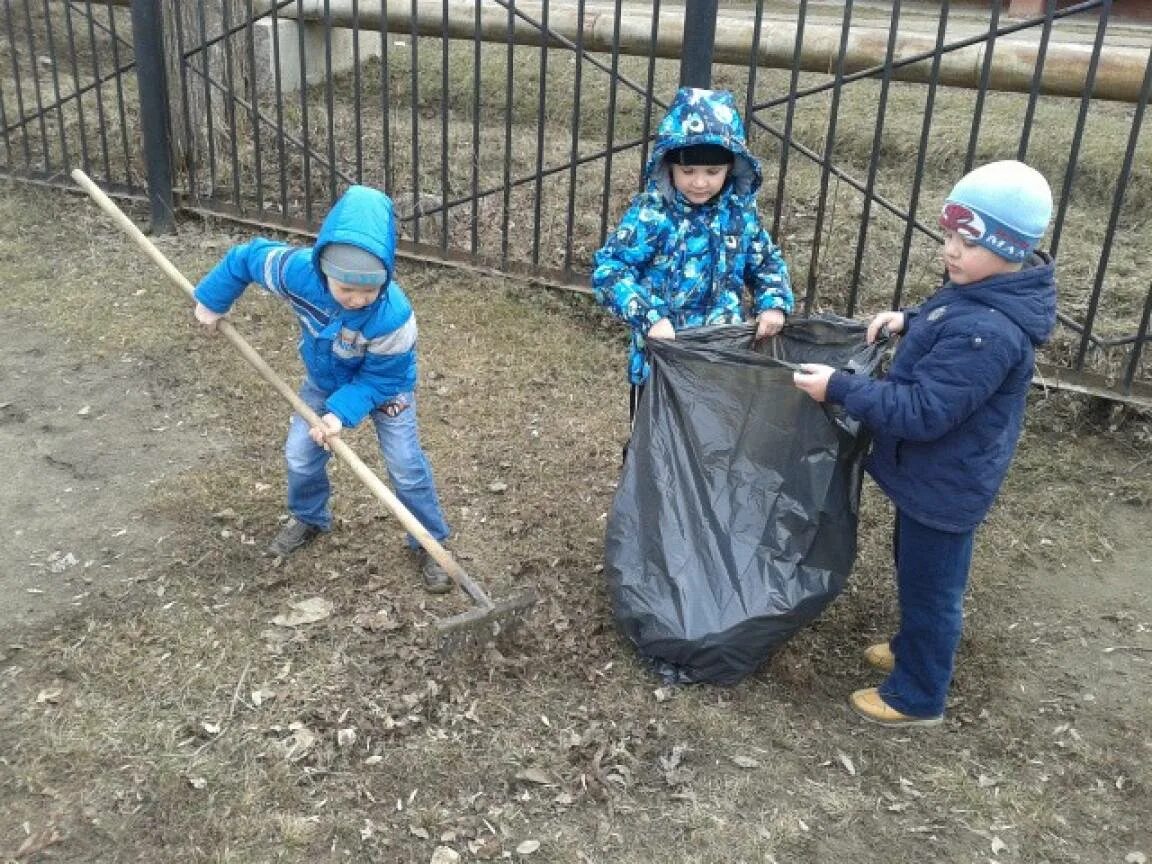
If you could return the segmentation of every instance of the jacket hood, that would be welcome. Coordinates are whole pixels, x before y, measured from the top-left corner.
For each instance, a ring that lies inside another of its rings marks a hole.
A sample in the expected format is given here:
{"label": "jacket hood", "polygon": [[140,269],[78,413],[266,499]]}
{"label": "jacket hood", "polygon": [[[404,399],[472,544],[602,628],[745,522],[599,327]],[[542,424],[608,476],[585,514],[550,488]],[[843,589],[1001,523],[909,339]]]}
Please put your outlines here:
{"label": "jacket hood", "polygon": [[1015,323],[1028,337],[1034,345],[1043,345],[1051,336],[1056,323],[1057,301],[1053,259],[1045,253],[1035,252],[1020,271],[991,277],[969,285],[952,287],[967,298],[986,305],[999,311]]}
{"label": "jacket hood", "polygon": [[320,256],[327,245],[334,243],[350,244],[371,253],[383,262],[388,272],[388,281],[384,287],[392,281],[396,250],[397,230],[392,201],[387,195],[378,190],[363,186],[351,186],[335,203],[323,221],[312,252],[312,264],[318,274],[323,278],[320,266]]}
{"label": "jacket hood", "polygon": [[658,128],[654,147],[644,171],[646,188],[660,192],[668,202],[674,200],[675,192],[666,158],[669,151],[687,146],[703,144],[719,145],[731,151],[735,157],[727,187],[739,195],[752,195],[763,182],[760,165],[747,149],[745,126],[737,110],[733,95],[728,91],[691,88],[679,89],[665,117]]}

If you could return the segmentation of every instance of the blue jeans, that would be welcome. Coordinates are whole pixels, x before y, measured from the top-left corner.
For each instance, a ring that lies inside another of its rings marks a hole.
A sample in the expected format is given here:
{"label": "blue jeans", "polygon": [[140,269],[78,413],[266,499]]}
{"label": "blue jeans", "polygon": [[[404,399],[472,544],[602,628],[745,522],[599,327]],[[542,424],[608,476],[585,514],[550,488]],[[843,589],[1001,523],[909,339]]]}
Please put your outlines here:
{"label": "blue jeans", "polygon": [[890,706],[909,716],[932,717],[943,714],[963,625],[962,612],[972,556],[975,529],[964,533],[951,533],[929,528],[897,510],[894,548],[900,616],[899,630],[889,644],[896,659],[895,668],[879,688],[879,693]]}
{"label": "blue jeans", "polygon": [[[398,499],[437,541],[443,541],[450,533],[441,509],[428,460],[420,445],[414,393],[403,393],[390,403],[370,413],[392,488]],[[330,487],[327,469],[330,452],[315,444],[310,437],[308,423],[297,414],[293,414],[285,446],[289,511],[300,521],[329,531],[332,520],[329,505]],[[320,415],[326,414],[325,401],[329,394],[319,388],[308,378],[299,389],[300,398]],[[409,547],[415,549],[420,544],[409,534],[405,539]],[[390,407],[396,416],[389,416]]]}

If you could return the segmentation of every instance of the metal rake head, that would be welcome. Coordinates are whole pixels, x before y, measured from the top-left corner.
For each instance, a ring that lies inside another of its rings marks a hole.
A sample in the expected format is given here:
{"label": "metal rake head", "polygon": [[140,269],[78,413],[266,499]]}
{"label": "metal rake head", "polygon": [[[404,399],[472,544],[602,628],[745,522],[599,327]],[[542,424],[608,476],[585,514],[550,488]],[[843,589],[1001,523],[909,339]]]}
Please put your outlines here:
{"label": "metal rake head", "polygon": [[519,626],[538,600],[534,592],[529,590],[512,598],[487,605],[477,606],[461,614],[436,621],[435,626],[439,642],[439,648],[442,653],[451,654],[468,647],[483,645],[498,638]]}

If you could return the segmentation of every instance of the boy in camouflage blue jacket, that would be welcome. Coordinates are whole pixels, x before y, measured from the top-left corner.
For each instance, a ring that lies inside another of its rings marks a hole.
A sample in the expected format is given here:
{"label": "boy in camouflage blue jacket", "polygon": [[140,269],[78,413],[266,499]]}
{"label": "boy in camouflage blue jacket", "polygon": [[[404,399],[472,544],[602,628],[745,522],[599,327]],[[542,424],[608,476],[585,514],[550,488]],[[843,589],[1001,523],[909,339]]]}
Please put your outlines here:
{"label": "boy in camouflage blue jacket", "polygon": [[596,254],[592,283],[598,302],[632,329],[628,374],[635,394],[651,373],[644,345],[649,338],[674,338],[678,329],[746,321],[744,293],[751,290],[751,313],[757,320],[757,340],[778,333],[794,306],[787,268],[778,248],[760,222],[754,196],[762,181],[760,165],[747,149],[745,129],[730,91],[681,88],[659,127],[655,145],[645,169],[646,190],[635,197],[614,233]]}

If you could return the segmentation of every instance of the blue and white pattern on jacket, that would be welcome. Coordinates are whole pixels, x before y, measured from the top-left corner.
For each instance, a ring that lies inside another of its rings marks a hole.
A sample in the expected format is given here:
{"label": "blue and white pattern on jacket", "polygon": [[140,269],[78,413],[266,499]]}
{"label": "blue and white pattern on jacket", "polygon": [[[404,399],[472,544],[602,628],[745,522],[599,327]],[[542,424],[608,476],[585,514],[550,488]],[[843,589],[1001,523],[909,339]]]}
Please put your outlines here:
{"label": "blue and white pattern on jacket", "polygon": [[1053,262],[1044,253],[1035,253],[1022,269],[958,287],[948,282],[916,310],[907,310],[904,333],[887,376],[880,380],[838,372],[829,379],[828,399],[841,405],[873,433],[873,447],[865,466],[897,508],[919,523],[946,532],[966,532],[978,526],[988,512],[1007,473],[1017,445],[1034,369],[1035,348],[1049,339],[1056,323],[1057,303]]}
{"label": "blue and white pattern on jacket", "polygon": [[[745,321],[744,292],[750,289],[752,316],[774,308],[789,314],[794,307],[787,266],[759,218],[754,196],[761,183],[760,165],[747,149],[744,126],[730,92],[682,87],[658,129],[656,143],[645,170],[646,191],[635,197],[617,228],[595,256],[592,284],[598,302],[632,329],[628,379],[635,384],[643,383],[651,372],[644,348],[646,331],[664,317],[677,329]],[[704,205],[694,206],[674,188],[666,158],[669,150],[700,144],[722,145],[734,154],[734,163],[721,194]]]}
{"label": "blue and white pattern on jacket", "polygon": [[251,282],[288,301],[302,329],[298,348],[309,378],[329,395],[325,407],[350,428],[398,394],[412,391],[416,383],[416,325],[409,300],[396,282],[390,279],[375,302],[359,310],[344,309],[332,296],[319,266],[319,255],[326,245],[337,242],[355,245],[377,256],[392,274],[396,248],[396,225],[391,200],[381,191],[353,185],[336,202],[323,222],[314,247],[304,249],[260,237],[233,247],[196,287],[195,298],[214,312],[226,313]]}

